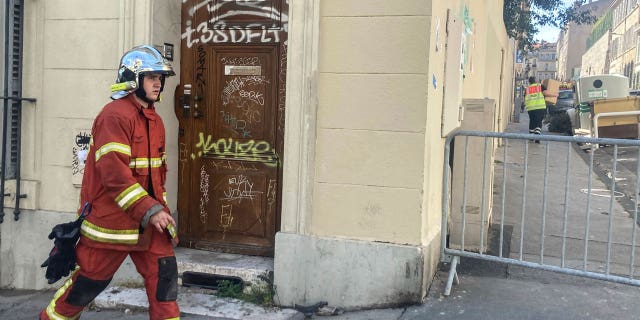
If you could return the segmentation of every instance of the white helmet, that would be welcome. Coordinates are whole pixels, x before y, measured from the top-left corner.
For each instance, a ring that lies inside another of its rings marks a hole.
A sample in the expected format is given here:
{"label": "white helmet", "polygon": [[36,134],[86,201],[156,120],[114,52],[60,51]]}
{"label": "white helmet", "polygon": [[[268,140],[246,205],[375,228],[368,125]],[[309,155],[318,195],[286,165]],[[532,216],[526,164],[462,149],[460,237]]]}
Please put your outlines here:
{"label": "white helmet", "polygon": [[[166,77],[175,75],[172,65],[162,55],[158,50],[153,47],[146,45],[142,45],[133,48],[124,54],[120,61],[116,83],[110,87],[112,92],[111,98],[115,100],[126,96],[134,91],[146,101],[146,95],[140,81],[142,76],[148,73],[159,73]],[[162,82],[161,93],[164,86],[164,76]]]}

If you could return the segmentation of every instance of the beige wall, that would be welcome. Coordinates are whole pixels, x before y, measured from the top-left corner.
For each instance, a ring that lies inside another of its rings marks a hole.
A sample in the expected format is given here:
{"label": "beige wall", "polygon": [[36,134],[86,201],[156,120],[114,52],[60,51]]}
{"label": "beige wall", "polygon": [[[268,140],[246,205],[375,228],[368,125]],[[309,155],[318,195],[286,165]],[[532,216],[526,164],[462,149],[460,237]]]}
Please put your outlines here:
{"label": "beige wall", "polygon": [[[274,278],[283,305],[306,304],[321,300],[331,301],[348,308],[356,308],[417,302],[425,294],[438,262],[441,218],[444,138],[441,134],[445,64],[454,69],[457,61],[445,61],[447,13],[462,20],[466,2],[432,1],[350,1],[326,0],[292,4],[290,45],[308,50],[302,57],[290,47],[288,78],[301,79],[304,90],[288,80],[287,101],[304,101],[300,115],[288,102],[285,148],[297,148],[308,158],[302,157],[297,169],[287,164],[297,164],[290,151],[285,155],[283,203],[283,230],[276,237]],[[465,80],[464,89],[456,92],[460,96],[482,97],[490,96],[510,106],[513,51],[501,21],[493,22],[496,12],[502,12],[502,3],[487,1],[480,4],[473,3],[469,18],[479,27],[465,42],[470,54],[467,61],[473,61],[477,67]],[[421,287],[405,287],[399,278],[384,283],[368,281],[382,273],[394,279],[400,265],[417,266]],[[299,193],[296,199],[292,198],[296,185],[306,189],[305,176],[313,181],[310,194]],[[354,293],[341,284],[347,283],[356,278],[366,295]],[[395,261],[378,260],[380,247],[394,252]],[[314,137],[307,149],[296,144],[294,136],[304,139]],[[304,15],[307,22],[303,29],[293,17]],[[456,104],[447,104],[447,113],[458,113]],[[314,31],[314,10],[318,10],[318,33]],[[495,118],[491,127],[498,127],[506,123]],[[317,51],[317,74],[314,68],[314,55]],[[318,35],[318,48],[314,48],[314,35]],[[341,261],[327,268],[327,261]],[[501,111],[508,114],[508,107],[501,107]],[[306,172],[306,176],[295,173]]]}
{"label": "beige wall", "polygon": [[508,39],[504,25],[501,19],[494,19],[497,15],[501,16],[503,8],[503,1],[468,1],[470,15],[473,20],[475,28],[469,38],[469,58],[466,68],[463,92],[463,99],[482,99],[486,97],[496,100],[496,123],[494,130],[501,131],[507,126],[512,109],[513,73],[515,54],[513,41]]}
{"label": "beige wall", "polygon": [[[78,205],[79,186],[72,183],[71,174],[72,149],[77,129],[90,129],[93,120],[104,104],[109,103],[109,86],[115,81],[117,64],[122,53],[133,46],[146,43],[159,44],[170,42],[179,46],[179,8],[179,4],[168,4],[163,1],[138,1],[134,3],[123,1],[71,1],[53,0],[49,1],[26,1],[26,20],[24,51],[24,95],[38,99],[36,105],[29,105],[23,117],[22,177],[27,188],[31,185],[36,185],[35,194],[29,194],[25,204],[27,209],[74,212]],[[173,89],[176,83],[174,78],[167,82],[163,96],[165,102],[159,104],[159,113],[163,116],[167,129],[167,137],[176,136],[177,126],[173,112]],[[175,168],[177,148],[175,139],[168,139],[169,161],[173,178],[169,187],[175,204]],[[156,20],[150,17],[154,7]]]}
{"label": "beige wall", "polygon": [[427,0],[415,0],[406,2],[401,6],[389,1],[376,1],[375,5],[367,1],[334,1],[320,1],[319,81],[318,86],[319,93],[316,152],[316,174],[314,188],[314,203],[311,232],[317,235],[416,244],[420,243],[420,208],[426,113],[425,107],[429,80],[427,73],[429,33],[431,19]]}
{"label": "beige wall", "polygon": [[[42,52],[42,58],[24,61],[31,63],[42,63],[41,67],[34,66],[33,74],[24,74],[25,78],[39,79],[37,75],[42,74],[41,82],[35,83],[33,88],[39,92],[37,106],[38,112],[37,121],[41,121],[41,126],[28,128],[37,131],[42,130],[40,134],[36,134],[35,146],[41,146],[41,165],[31,167],[35,176],[40,178],[41,189],[39,209],[55,211],[71,212],[77,208],[79,189],[71,184],[71,151],[74,140],[74,129],[90,129],[93,119],[103,105],[108,102],[109,86],[113,80],[118,57],[118,23],[119,9],[117,4],[97,1],[74,1],[70,7],[65,1],[45,1],[31,4],[41,7],[43,38],[28,42],[29,47]],[[29,50],[25,41],[25,53]],[[30,40],[36,39],[25,37]]]}
{"label": "beige wall", "polygon": [[[319,100],[312,233],[323,236],[337,236],[412,244],[429,243],[438,231],[440,217],[443,138],[440,134],[442,103],[442,87],[444,76],[447,9],[461,18],[463,14],[463,6],[444,1],[410,1],[400,6],[388,1],[367,2],[355,1],[320,1]],[[502,11],[502,2],[488,1],[471,1],[466,5],[473,24],[465,42],[468,52],[462,96],[466,98],[492,97],[499,101],[495,128],[505,128],[511,109],[511,84],[513,52],[501,21],[491,18]]]}
{"label": "beige wall", "polygon": [[[87,0],[51,0],[45,1],[25,0],[24,58],[23,56],[23,96],[37,98],[36,104],[24,103],[22,125],[21,189],[28,197],[21,200],[21,219],[16,221],[8,214],[0,226],[0,254],[3,258],[0,268],[0,287],[39,289],[47,287],[43,269],[39,267],[53,244],[46,237],[53,225],[71,220],[78,206],[79,186],[72,180],[72,150],[78,129],[90,129],[95,116],[109,100],[109,86],[114,82],[120,56],[133,45],[175,43],[178,55],[180,42],[180,3],[160,0],[115,1]],[[168,137],[177,137],[177,122],[173,113],[173,92],[177,82],[175,77],[167,81],[162,101],[157,107],[165,123]],[[169,138],[167,142],[169,161],[168,197],[170,208],[175,209],[177,148],[175,139]],[[5,206],[14,207],[15,180],[9,180],[5,190],[13,195],[5,198]]]}
{"label": "beige wall", "polygon": [[[432,39],[428,47],[428,74],[435,78],[437,83],[435,87],[429,82],[426,103],[427,116],[425,120],[424,151],[422,160],[423,172],[421,208],[421,242],[426,245],[439,242],[442,218],[442,190],[443,160],[437,161],[438,158],[443,159],[444,141],[441,135],[441,128],[443,108],[443,88],[445,68],[445,60],[446,54],[445,47],[447,39],[446,31],[447,25],[447,10],[451,9],[453,14],[459,15],[460,11],[449,7],[453,4],[443,1],[432,1],[432,19],[430,32]],[[456,64],[457,60],[451,63]]]}
{"label": "beige wall", "polygon": [[[314,189],[313,234],[329,235],[417,244],[433,239],[433,228],[440,219],[432,214],[440,209],[443,141],[439,133],[441,120],[445,30],[448,9],[462,16],[462,8],[443,1],[435,1],[430,11],[428,1],[415,1],[398,6],[393,2],[379,1],[374,5],[357,1],[322,1],[320,27],[318,131],[316,154],[316,176]],[[468,5],[476,28],[466,41],[470,53],[465,71],[463,97],[504,97],[498,108],[506,112],[500,116],[500,127],[504,126],[510,104],[510,62],[503,62],[500,58],[504,49],[504,61],[512,60],[512,53],[502,25],[489,18],[503,7],[490,1]],[[501,68],[507,75],[501,84],[500,77]],[[433,192],[424,192],[425,198],[421,199],[422,187]],[[437,80],[436,89],[432,84],[432,76]],[[437,33],[439,50],[435,50]],[[423,230],[416,229],[418,225],[423,225]]]}

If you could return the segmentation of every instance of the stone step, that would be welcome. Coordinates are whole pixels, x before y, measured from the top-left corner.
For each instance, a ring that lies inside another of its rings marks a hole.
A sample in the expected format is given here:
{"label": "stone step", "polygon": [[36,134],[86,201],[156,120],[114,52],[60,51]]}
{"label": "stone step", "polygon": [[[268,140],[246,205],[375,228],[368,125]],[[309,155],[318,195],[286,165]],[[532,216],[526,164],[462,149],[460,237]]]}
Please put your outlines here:
{"label": "stone step", "polygon": [[[246,284],[263,282],[259,277],[264,276],[272,280],[274,267],[273,258],[224,253],[213,252],[177,247],[175,251],[178,267],[178,271],[181,276],[185,272],[192,272],[233,277],[237,277],[243,280]],[[134,287],[143,286],[143,281],[137,272],[130,258],[127,258],[116,274],[112,282],[114,286]]]}
{"label": "stone step", "polygon": [[236,277],[240,278],[246,283],[258,283],[262,282],[259,276],[265,276],[272,280],[273,276],[273,258],[224,253],[213,252],[184,248],[176,248],[175,252],[178,265],[178,270],[179,274],[186,272],[194,272],[217,275]]}
{"label": "stone step", "polygon": [[[215,275],[241,278],[245,283],[245,291],[249,284],[260,285],[264,284],[263,277],[273,279],[273,258],[213,252],[177,247],[175,251],[180,277],[185,272],[192,272],[209,275]],[[292,309],[266,308],[243,301],[229,298],[221,298],[213,295],[211,290],[179,286],[178,302],[182,313],[186,315],[211,317],[213,319],[273,319],[277,320],[304,319],[304,314]],[[137,273],[133,264],[128,258],[115,276],[111,286],[104,290],[95,300],[95,305],[100,308],[107,309],[148,309],[148,302],[142,279]],[[182,285],[181,278],[178,283]]]}
{"label": "stone step", "polygon": [[[226,319],[261,320],[269,319],[278,320],[301,320],[305,318],[303,314],[293,309],[267,308],[236,299],[226,298],[221,298],[214,295],[197,292],[199,290],[191,290],[187,288],[180,287],[178,298],[178,303],[180,307],[182,317],[188,320],[188,316],[202,316],[211,319]],[[118,287],[114,286],[106,289],[95,299],[94,303],[96,307],[104,309],[130,309],[134,310],[143,309],[148,309],[148,301],[144,288],[134,288]]]}

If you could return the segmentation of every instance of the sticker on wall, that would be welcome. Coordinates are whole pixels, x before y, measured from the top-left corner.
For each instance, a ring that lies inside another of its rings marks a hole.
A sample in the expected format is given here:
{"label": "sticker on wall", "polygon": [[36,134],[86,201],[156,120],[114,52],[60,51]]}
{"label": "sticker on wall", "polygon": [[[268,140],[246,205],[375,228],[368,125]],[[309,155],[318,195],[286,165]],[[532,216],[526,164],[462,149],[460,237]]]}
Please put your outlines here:
{"label": "sticker on wall", "polygon": [[440,26],[440,17],[437,17],[436,19],[436,23],[435,40],[435,51],[438,52],[439,50],[439,44]]}
{"label": "sticker on wall", "polygon": [[88,155],[90,142],[91,138],[91,129],[75,129],[73,133],[74,138],[72,150],[72,161],[71,165],[72,173],[72,183],[77,186],[81,186],[86,160]]}

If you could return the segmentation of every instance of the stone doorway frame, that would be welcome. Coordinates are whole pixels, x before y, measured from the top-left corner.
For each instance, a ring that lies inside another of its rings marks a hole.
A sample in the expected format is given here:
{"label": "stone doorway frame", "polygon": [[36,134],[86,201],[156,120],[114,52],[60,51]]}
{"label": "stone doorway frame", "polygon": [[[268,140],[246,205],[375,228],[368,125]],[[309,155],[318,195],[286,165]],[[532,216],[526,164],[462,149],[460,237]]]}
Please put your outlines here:
{"label": "stone doorway frame", "polygon": [[318,60],[320,15],[319,0],[289,1],[289,23],[287,57],[287,74],[284,149],[286,150],[283,162],[282,203],[281,216],[281,232],[297,234],[309,234],[313,202],[313,197],[315,162],[315,152],[318,98]]}

